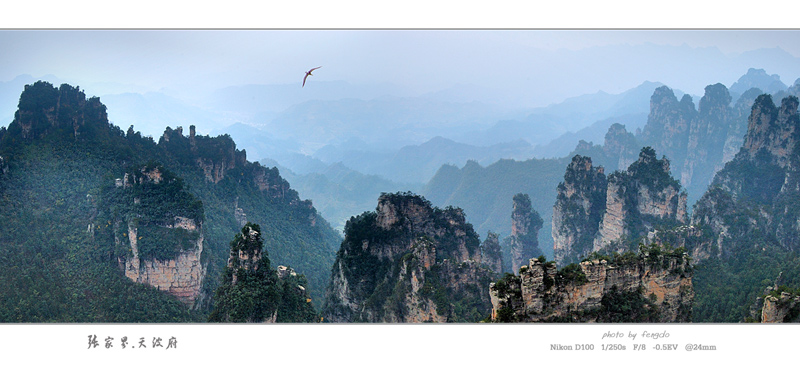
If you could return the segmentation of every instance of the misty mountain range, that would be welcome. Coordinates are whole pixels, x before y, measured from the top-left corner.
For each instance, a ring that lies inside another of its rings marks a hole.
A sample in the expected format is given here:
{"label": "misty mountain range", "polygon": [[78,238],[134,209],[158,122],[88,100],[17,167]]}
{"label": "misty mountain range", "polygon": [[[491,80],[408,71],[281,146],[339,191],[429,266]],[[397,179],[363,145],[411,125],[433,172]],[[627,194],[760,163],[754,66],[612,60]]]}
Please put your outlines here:
{"label": "misty mountain range", "polygon": [[[343,185],[330,174],[337,170],[350,170],[362,176],[350,176],[351,182],[367,176],[381,181],[386,191],[418,189],[426,185],[443,165],[462,167],[471,161],[485,168],[502,159],[521,161],[532,158],[561,158],[572,152],[580,140],[601,145],[610,125],[621,124],[631,133],[643,128],[647,120],[650,95],[663,83],[648,80],[624,92],[613,94],[601,91],[565,99],[561,102],[538,108],[508,107],[522,105],[491,90],[473,85],[461,85],[434,92],[419,94],[394,84],[357,85],[342,81],[314,81],[313,88],[300,88],[293,84],[231,86],[215,90],[207,95],[180,99],[168,91],[118,93],[124,87],[115,85],[98,86],[99,90],[113,91],[100,97],[108,107],[110,121],[123,128],[132,125],[146,135],[159,135],[165,126],[197,126],[198,133],[229,134],[253,160],[267,160],[282,168],[293,187],[307,186],[308,190],[299,190],[301,197],[320,203],[331,200],[322,195],[324,185]],[[787,88],[779,77],[762,69],[750,69],[745,75],[729,84],[733,102],[749,88],[756,87],[767,93]],[[0,84],[0,95],[5,105],[0,105],[0,115],[10,122],[16,106],[11,103],[24,85],[43,78],[57,85],[62,80],[51,75],[40,78],[24,75]],[[785,68],[794,58],[779,49],[765,49],[736,55],[734,64],[762,65],[768,63]],[[343,206],[355,210],[349,215],[341,211],[328,219],[337,227],[351,215],[373,209],[374,195]],[[699,72],[712,81],[720,72],[706,70],[723,56],[712,50],[691,57],[704,59]],[[535,89],[551,90],[557,96],[564,87],[555,85],[543,88],[533,85]],[[583,50],[581,54],[598,57],[600,50]],[[322,205],[319,209],[323,215],[329,214]],[[678,97],[684,93],[676,89]]]}
{"label": "misty mountain range", "polygon": [[[652,129],[661,129],[662,120],[674,113],[667,110],[665,116],[657,110],[608,118],[597,122],[575,134],[568,134],[550,144],[568,152],[551,158],[482,159],[485,149],[473,146],[471,150],[454,141],[438,137],[424,144],[405,147],[393,156],[363,154],[363,161],[385,161],[383,169],[417,173],[424,172],[432,160],[448,156],[452,162],[461,154],[466,163],[444,164],[419,192],[438,206],[452,205],[465,209],[468,219],[482,235],[490,230],[503,236],[509,234],[511,222],[507,214],[511,209],[511,197],[518,192],[530,193],[533,206],[541,215],[545,222],[549,224],[555,187],[562,178],[564,165],[575,152],[592,156],[610,172],[627,167],[643,144],[656,146],[658,154],[666,154],[672,161],[678,174],[686,167],[696,166],[694,180],[684,177],[685,188],[689,191],[690,204],[705,190],[709,179],[723,162],[709,154],[707,163],[700,157],[708,149],[724,149],[707,139],[726,139],[719,133],[731,135],[725,146],[737,142],[736,134],[743,135],[741,114],[760,92],[755,86],[768,86],[774,84],[774,77],[766,75],[763,70],[751,69],[736,82],[753,87],[736,100],[729,99],[730,121],[720,123],[704,122],[703,111],[714,105],[724,106],[725,98],[716,94],[729,92],[720,84],[708,87],[706,96],[696,98],[686,95],[681,99],[693,103],[693,99],[700,103],[700,119],[690,131],[670,130],[677,142],[689,139],[699,143],[699,149],[687,152],[664,145],[652,136]],[[321,180],[319,175],[326,175],[323,171],[308,175],[291,175],[286,179],[315,202],[331,203],[332,180]],[[352,197],[337,205],[370,210],[374,204],[367,196],[356,199]],[[551,256],[550,225],[545,225],[539,233],[540,244],[547,256]],[[603,137],[596,145],[585,140],[574,143],[591,130],[604,132]],[[331,213],[330,220],[340,229],[348,216],[337,216]],[[394,189],[386,191],[407,190],[416,191],[416,186],[399,184],[387,186]],[[652,109],[651,100],[658,94],[651,91],[646,101],[640,103],[648,110]],[[360,169],[382,166],[359,165],[351,155],[349,164]],[[706,138],[701,131],[707,123],[710,132],[722,128]],[[625,131],[627,121],[634,121],[631,132]],[[529,149],[529,145],[519,144],[515,147],[522,151]],[[670,90],[669,94],[681,97],[681,92]],[[320,211],[326,216],[328,208],[321,206]],[[420,156],[426,152],[428,161]],[[560,139],[564,146],[556,146]],[[668,87],[660,86],[655,91]],[[318,166],[322,160],[315,160]]]}
{"label": "misty mountain range", "polygon": [[[534,93],[517,93],[481,87],[474,80],[423,92],[389,83],[372,84],[314,79],[302,89],[296,84],[255,84],[226,86],[200,91],[126,89],[122,84],[75,85],[52,74],[39,79],[26,74],[0,84],[0,117],[15,121],[1,129],[0,179],[10,194],[2,196],[9,230],[3,231],[3,242],[18,246],[4,248],[4,257],[23,264],[40,238],[66,238],[48,250],[57,258],[66,254],[67,266],[50,273],[43,262],[32,272],[7,271],[5,285],[37,281],[58,297],[41,303],[38,287],[24,296],[42,305],[77,304],[96,298],[77,281],[62,289],[55,286],[82,270],[103,271],[104,283],[81,277],[98,290],[123,277],[109,271],[118,267],[130,279],[144,279],[139,270],[145,261],[164,260],[196,244],[196,260],[210,264],[206,270],[190,265],[200,276],[183,295],[194,312],[225,303],[209,297],[218,284],[236,284],[239,275],[221,280],[219,276],[235,259],[236,240],[228,245],[232,232],[253,237],[264,229],[264,250],[276,264],[288,264],[304,276],[284,291],[308,308],[322,300],[329,274],[331,291],[339,278],[357,287],[373,281],[378,297],[397,287],[393,281],[374,283],[384,264],[357,255],[373,243],[405,246],[410,238],[419,238],[415,260],[429,260],[450,250],[455,254],[475,253],[482,237],[496,273],[515,272],[526,259],[558,259],[564,220],[558,204],[562,193],[581,190],[564,184],[580,170],[594,169],[621,189],[587,190],[590,200],[608,204],[590,214],[631,220],[596,227],[620,235],[631,249],[689,218],[707,214],[708,228],[675,227],[703,234],[702,240],[724,239],[731,228],[739,231],[742,244],[750,247],[744,217],[709,208],[728,199],[710,184],[739,185],[742,192],[755,191],[755,206],[742,206],[754,223],[767,217],[753,209],[791,182],[797,149],[785,154],[797,139],[797,98],[800,94],[800,78],[790,84],[774,72],[797,77],[800,69],[770,67],[795,60],[777,48],[724,57],[714,48],[695,50],[681,62],[697,65],[695,77],[708,81],[701,94],[671,88],[689,86],[671,79],[638,78],[632,66],[648,59],[618,57],[612,67],[598,60],[625,45],[552,53],[598,59],[597,65],[562,65],[588,84],[607,77],[601,68],[633,70],[618,83],[636,87],[575,95],[539,108],[522,100],[538,92],[562,96],[570,85],[521,76]],[[437,229],[421,237],[414,231],[432,222],[450,223],[460,233],[468,233],[464,247],[428,247],[428,239],[449,236],[450,229]],[[796,239],[795,192],[790,192],[771,210],[779,215],[778,235]],[[713,265],[698,272],[699,303],[725,298],[701,288],[710,284],[729,283]],[[666,191],[664,203],[675,204],[675,223],[666,222],[637,204],[655,208]],[[662,54],[666,66],[686,47],[646,45],[635,47]],[[433,289],[438,310],[447,308],[436,285],[441,274],[420,283],[422,294]],[[397,238],[393,223],[408,203],[410,231]],[[156,311],[158,319],[194,318],[200,314],[184,314],[174,305]],[[108,268],[91,268],[92,247],[68,246],[75,239],[94,245]],[[788,166],[776,169],[756,147],[772,143],[772,155]],[[731,312],[707,313],[712,307],[703,305],[703,320],[729,320]],[[734,77],[719,77],[744,60],[752,61]],[[750,276],[752,285],[762,286],[776,274]],[[10,287],[1,299],[11,310],[17,301]],[[337,277],[334,263],[343,272],[363,272],[366,277]],[[103,302],[131,292],[115,286]],[[87,98],[81,89],[104,91],[99,98]],[[521,255],[522,237],[536,251]],[[621,179],[636,174],[636,182],[657,183],[645,187]],[[77,250],[86,251],[86,264],[74,261]],[[579,221],[569,221],[577,234],[586,227]],[[746,157],[748,143],[760,156]],[[32,222],[37,232],[20,236]],[[419,216],[428,209],[446,216]],[[159,302],[161,294],[152,291],[150,302]],[[147,303],[129,300],[147,312]],[[388,306],[404,311],[403,305],[393,301]],[[629,231],[632,223],[648,230]],[[716,228],[720,218],[732,225]],[[716,251],[709,241],[708,259]],[[784,101],[779,109],[770,99]],[[753,300],[753,287],[744,299]],[[770,243],[769,236],[754,243]],[[762,181],[766,190],[751,184]],[[421,304],[412,297],[408,305]]]}

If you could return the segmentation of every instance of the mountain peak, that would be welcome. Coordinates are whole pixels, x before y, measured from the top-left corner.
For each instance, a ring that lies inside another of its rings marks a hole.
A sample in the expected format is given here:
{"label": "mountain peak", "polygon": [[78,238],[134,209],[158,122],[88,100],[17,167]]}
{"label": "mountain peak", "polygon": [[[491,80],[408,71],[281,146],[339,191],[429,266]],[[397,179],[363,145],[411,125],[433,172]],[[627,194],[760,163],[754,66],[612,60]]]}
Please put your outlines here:
{"label": "mountain peak", "polygon": [[785,89],[788,87],[780,80],[780,76],[777,74],[768,75],[764,69],[749,68],[746,74],[739,78],[730,88],[731,93],[738,95],[740,95],[751,88],[758,88],[762,90],[766,93],[774,93]]}

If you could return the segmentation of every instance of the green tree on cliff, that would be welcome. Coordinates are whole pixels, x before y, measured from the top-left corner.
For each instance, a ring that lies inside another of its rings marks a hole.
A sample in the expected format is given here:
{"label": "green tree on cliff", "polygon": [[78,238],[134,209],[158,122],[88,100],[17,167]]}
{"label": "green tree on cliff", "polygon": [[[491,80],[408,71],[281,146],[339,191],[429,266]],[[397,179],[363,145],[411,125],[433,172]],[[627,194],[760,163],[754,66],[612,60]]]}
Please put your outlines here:
{"label": "green tree on cliff", "polygon": [[223,273],[221,285],[217,288],[214,298],[214,308],[209,317],[209,322],[312,322],[318,318],[304,291],[306,284],[304,276],[288,276],[282,279],[271,265],[263,245],[262,232],[259,225],[248,222],[234,238],[230,245],[231,250],[228,265]]}

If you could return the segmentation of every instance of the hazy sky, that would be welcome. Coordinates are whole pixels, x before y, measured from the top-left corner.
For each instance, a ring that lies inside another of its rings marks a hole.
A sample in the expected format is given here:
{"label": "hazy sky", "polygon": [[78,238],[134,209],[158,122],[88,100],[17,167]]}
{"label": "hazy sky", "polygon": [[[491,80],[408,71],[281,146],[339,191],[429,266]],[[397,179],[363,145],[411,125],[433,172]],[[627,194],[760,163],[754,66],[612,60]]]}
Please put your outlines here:
{"label": "hazy sky", "polygon": [[[229,85],[301,83],[305,70],[322,65],[310,81],[344,81],[354,84],[394,83],[419,92],[430,92],[458,85],[473,85],[496,91],[530,107],[557,102],[567,97],[599,91],[619,93],[646,81],[658,81],[700,96],[705,85],[723,81],[728,86],[747,71],[747,65],[781,75],[783,82],[789,85],[800,76],[800,32],[771,30],[745,31],[699,30],[588,30],[543,31],[538,30],[132,30],[1,30],[0,35],[0,81],[8,81],[21,74],[29,74],[35,77],[52,74],[74,85],[81,85],[90,96],[125,91],[155,91],[160,90],[202,92]],[[763,48],[779,48],[790,55],[755,66],[743,62],[721,65],[718,58],[741,59],[741,53]],[[653,47],[673,46],[667,50]]]}

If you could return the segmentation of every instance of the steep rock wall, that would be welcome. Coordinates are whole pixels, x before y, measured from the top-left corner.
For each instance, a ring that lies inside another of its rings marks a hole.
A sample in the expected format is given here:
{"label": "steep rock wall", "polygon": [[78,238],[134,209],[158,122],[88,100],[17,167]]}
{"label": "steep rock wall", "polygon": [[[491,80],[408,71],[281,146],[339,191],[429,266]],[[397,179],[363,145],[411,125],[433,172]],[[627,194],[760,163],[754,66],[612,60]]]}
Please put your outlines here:
{"label": "steep rock wall", "polygon": [[764,94],[757,98],[753,104],[743,145],[735,157],[715,177],[711,187],[696,204],[691,225],[707,232],[703,239],[690,248],[697,259],[730,255],[742,246],[754,246],[765,247],[765,243],[741,243],[740,238],[745,238],[754,233],[772,233],[780,246],[786,249],[799,249],[800,245],[797,240],[800,229],[800,211],[796,210],[800,194],[800,176],[798,172],[800,152],[800,118],[798,114],[798,98],[793,96],[783,98],[780,108],[774,104],[770,95]]}
{"label": "steep rock wall", "polygon": [[689,322],[691,317],[691,307],[694,297],[689,260],[685,255],[661,257],[656,261],[641,256],[635,261],[617,264],[601,259],[581,262],[577,268],[573,267],[571,275],[557,270],[554,263],[542,263],[537,259],[531,259],[529,265],[521,270],[520,276],[503,280],[504,284],[492,283],[490,291],[493,308],[492,319],[498,321],[501,315],[505,315],[506,321],[539,322],[571,321],[580,322],[603,322],[608,320],[608,311],[604,301],[610,293],[638,294],[651,302],[642,307],[650,309],[652,319],[639,321],[660,322]]}
{"label": "steep rock wall", "polygon": [[125,276],[136,282],[150,285],[175,296],[182,302],[192,307],[200,295],[203,282],[207,270],[201,261],[203,247],[202,228],[191,219],[176,216],[173,228],[180,228],[197,233],[198,237],[192,248],[187,251],[181,251],[176,258],[167,260],[149,259],[140,258],[138,247],[139,236],[137,227],[132,223],[127,223],[127,235],[125,239],[115,239],[119,241],[126,241],[130,247],[132,256],[124,259],[124,268]]}
{"label": "steep rock wall", "polygon": [[555,261],[560,264],[578,261],[592,251],[593,241],[598,231],[598,227],[604,211],[614,210],[606,202],[608,184],[605,176],[603,167],[592,167],[592,158],[576,155],[567,168],[563,181],[557,188],[557,198],[553,208],[552,231],[554,246]]}
{"label": "steep rock wall", "polygon": [[463,211],[456,208],[438,209],[423,198],[409,193],[382,194],[375,212],[368,212],[350,219],[345,228],[345,237],[334,264],[323,313],[324,320],[332,322],[387,322],[394,323],[479,321],[482,312],[490,310],[489,297],[487,289],[492,271],[482,263],[480,243],[471,225],[466,223]]}
{"label": "steep rock wall", "polygon": [[798,310],[797,309],[800,304],[800,296],[794,296],[786,292],[782,292],[779,297],[772,295],[768,295],[764,297],[761,318],[761,323],[779,323],[795,321],[796,322]]}
{"label": "steep rock wall", "polygon": [[482,244],[481,249],[481,260],[484,265],[497,274],[501,274],[503,269],[503,263],[501,249],[498,234],[493,232],[489,231],[486,238]]}
{"label": "steep rock wall", "polygon": [[[682,224],[687,221],[686,202],[688,197],[681,190],[680,184],[669,175],[669,162],[666,158],[656,159],[654,151],[646,147],[641,151],[639,159],[623,172],[616,172],[609,177],[605,212],[593,244],[593,251],[609,250],[614,251],[623,251],[638,243],[636,239],[643,236],[658,223]],[[632,240],[637,243],[623,243]]]}
{"label": "steep rock wall", "polygon": [[512,200],[513,201],[511,234],[508,239],[511,256],[511,261],[512,271],[517,273],[520,267],[526,263],[530,258],[540,256],[542,252],[538,245],[538,232],[542,227],[543,221],[537,212],[532,209],[530,198],[527,194],[515,194]]}
{"label": "steep rock wall", "polygon": [[687,223],[687,195],[682,190],[679,182],[670,176],[670,162],[665,158],[657,159],[653,148],[646,147],[641,150],[638,160],[634,162],[624,171],[616,171],[606,178],[601,167],[593,168],[591,158],[576,155],[566,170],[564,181],[558,186],[558,194],[553,211],[553,233],[555,260],[560,265],[579,261],[592,252],[622,252],[635,249],[639,242],[656,226],[675,226]]}

